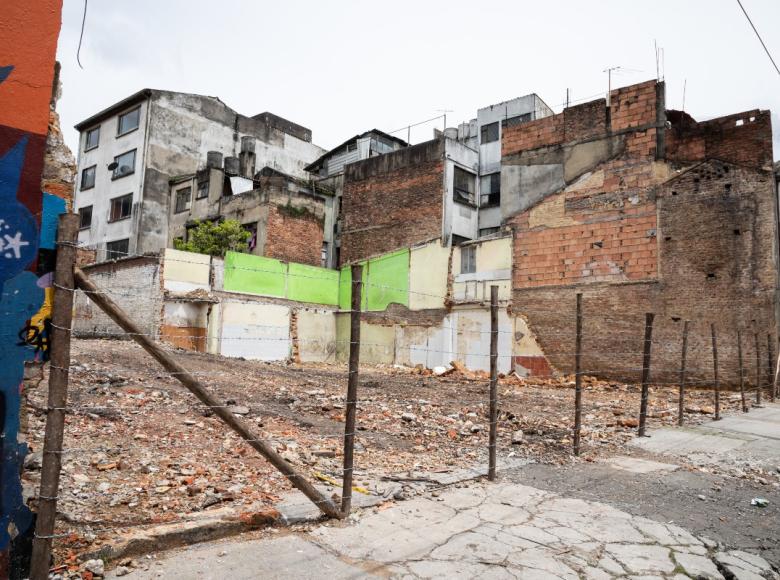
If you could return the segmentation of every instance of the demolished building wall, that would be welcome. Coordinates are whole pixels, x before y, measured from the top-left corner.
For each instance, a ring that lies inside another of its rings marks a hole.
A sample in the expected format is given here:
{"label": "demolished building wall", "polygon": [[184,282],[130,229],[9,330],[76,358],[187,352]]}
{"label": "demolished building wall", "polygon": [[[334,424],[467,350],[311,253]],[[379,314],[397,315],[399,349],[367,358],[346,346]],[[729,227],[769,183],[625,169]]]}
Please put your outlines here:
{"label": "demolished building wall", "polygon": [[767,335],[776,338],[777,236],[776,201],[771,184],[771,127],[768,112],[757,111],[701,123],[689,119],[667,127],[662,83],[652,81],[612,91],[609,106],[602,100],[570,108],[555,116],[505,129],[503,142],[502,209],[514,232],[513,269],[513,313],[524,316],[554,368],[565,371],[573,370],[575,295],[582,292],[584,304],[585,368],[592,373],[637,378],[641,369],[644,312],[656,313],[654,366],[656,378],[678,376],[682,322],[690,319],[698,337],[689,353],[690,374],[711,379],[712,360],[707,341],[710,323],[715,323],[719,333],[723,376],[735,382],[736,330],[743,331],[745,358],[750,361],[754,333],[758,333],[765,348]]}

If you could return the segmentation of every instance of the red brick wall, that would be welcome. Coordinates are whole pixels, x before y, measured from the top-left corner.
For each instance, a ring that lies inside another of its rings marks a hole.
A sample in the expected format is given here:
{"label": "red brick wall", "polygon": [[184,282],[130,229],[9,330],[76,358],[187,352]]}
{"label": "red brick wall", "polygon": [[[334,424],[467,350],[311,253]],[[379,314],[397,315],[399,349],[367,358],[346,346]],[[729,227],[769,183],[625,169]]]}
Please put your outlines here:
{"label": "red brick wall", "polygon": [[411,245],[441,236],[444,186],[443,140],[435,140],[349,165],[346,167],[342,205],[343,225],[341,259],[342,264]]}
{"label": "red brick wall", "polygon": [[263,254],[268,257],[315,266],[321,266],[321,252],[323,240],[323,221],[309,212],[298,215],[293,214],[284,206],[270,204],[266,227],[266,239]]}

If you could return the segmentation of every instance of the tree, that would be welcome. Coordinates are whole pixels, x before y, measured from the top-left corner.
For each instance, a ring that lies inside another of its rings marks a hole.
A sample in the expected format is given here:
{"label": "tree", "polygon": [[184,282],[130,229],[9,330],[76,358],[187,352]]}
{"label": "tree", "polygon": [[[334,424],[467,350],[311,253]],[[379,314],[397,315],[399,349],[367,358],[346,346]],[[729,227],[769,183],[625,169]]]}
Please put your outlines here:
{"label": "tree", "polygon": [[195,227],[189,230],[187,242],[179,239],[174,240],[174,249],[223,257],[227,251],[244,252],[248,251],[248,243],[252,235],[249,231],[244,230],[237,220],[228,219],[218,223],[214,223],[210,221],[196,222]]}

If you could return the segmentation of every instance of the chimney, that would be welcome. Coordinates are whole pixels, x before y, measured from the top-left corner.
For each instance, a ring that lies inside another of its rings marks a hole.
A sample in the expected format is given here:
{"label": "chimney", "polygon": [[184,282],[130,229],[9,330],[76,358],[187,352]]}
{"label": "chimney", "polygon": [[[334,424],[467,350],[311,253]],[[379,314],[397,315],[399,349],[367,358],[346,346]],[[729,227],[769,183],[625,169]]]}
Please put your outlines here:
{"label": "chimney", "polygon": [[226,174],[233,175],[239,175],[240,164],[239,163],[239,158],[230,156],[224,158],[224,169]]}
{"label": "chimney", "polygon": [[240,174],[244,177],[252,179],[255,171],[256,156],[255,155],[255,139],[250,136],[245,136],[241,138],[241,151],[239,159],[240,163]]}
{"label": "chimney", "polygon": [[206,164],[208,169],[214,168],[221,169],[223,162],[223,156],[221,152],[217,151],[207,151],[207,162]]}

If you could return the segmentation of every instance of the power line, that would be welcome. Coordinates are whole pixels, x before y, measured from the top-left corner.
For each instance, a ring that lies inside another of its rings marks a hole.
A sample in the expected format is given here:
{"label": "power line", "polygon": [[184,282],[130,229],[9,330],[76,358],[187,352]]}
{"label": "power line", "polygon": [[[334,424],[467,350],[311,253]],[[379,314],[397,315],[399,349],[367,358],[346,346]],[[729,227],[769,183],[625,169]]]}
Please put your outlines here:
{"label": "power line", "polygon": [[80,54],[85,26],[85,24],[87,13],[87,8],[88,0],[84,0],[84,6],[83,15],[79,40],[76,56],[77,62],[79,67],[83,69],[83,67],[80,61]]}
{"label": "power line", "polygon": [[741,0],[736,0],[760,42],[778,74],[780,76],[780,68],[775,61],[772,56],[768,48],[764,42],[756,28],[747,12],[741,2]]}

